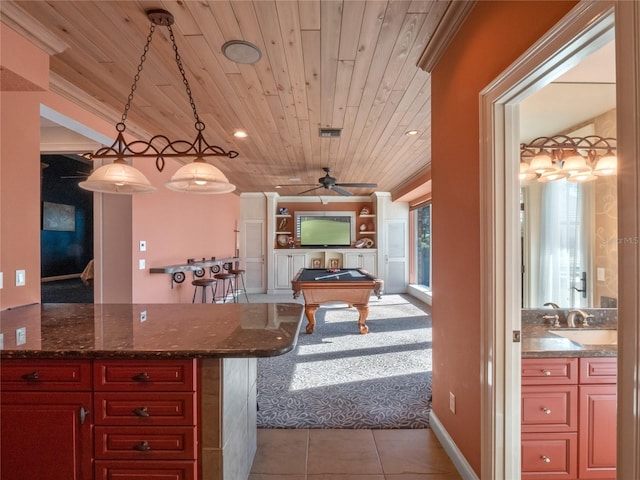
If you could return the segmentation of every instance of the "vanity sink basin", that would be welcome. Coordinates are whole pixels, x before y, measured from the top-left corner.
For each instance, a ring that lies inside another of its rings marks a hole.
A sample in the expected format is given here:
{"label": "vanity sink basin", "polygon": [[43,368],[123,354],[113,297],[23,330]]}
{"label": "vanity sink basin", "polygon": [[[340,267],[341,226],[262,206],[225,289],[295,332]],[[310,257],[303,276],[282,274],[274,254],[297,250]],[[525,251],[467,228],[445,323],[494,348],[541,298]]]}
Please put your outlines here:
{"label": "vanity sink basin", "polygon": [[577,329],[575,330],[549,330],[550,333],[566,338],[576,343],[583,345],[617,345],[617,330],[597,329]]}

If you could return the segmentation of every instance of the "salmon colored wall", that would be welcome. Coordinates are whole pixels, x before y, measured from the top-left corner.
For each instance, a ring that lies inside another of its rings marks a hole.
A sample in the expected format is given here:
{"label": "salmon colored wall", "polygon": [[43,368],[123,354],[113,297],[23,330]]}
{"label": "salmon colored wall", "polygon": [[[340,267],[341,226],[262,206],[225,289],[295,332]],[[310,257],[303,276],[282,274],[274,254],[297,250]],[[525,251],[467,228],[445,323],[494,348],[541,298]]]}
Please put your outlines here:
{"label": "salmon colored wall", "polygon": [[[137,160],[135,164],[158,189],[152,194],[135,196],[133,200],[133,303],[188,303],[192,301],[193,291],[190,273],[182,284],[177,284],[171,289],[170,274],[150,274],[148,268],[183,263],[189,258],[202,259],[214,256],[218,258],[233,257],[236,249],[236,237],[234,232],[240,213],[240,200],[238,195],[233,193],[217,195],[199,195],[173,192],[163,186],[181,165],[169,159],[162,173],[158,172],[153,161]],[[146,240],[147,252],[139,252],[139,240]],[[138,260],[144,258],[147,267],[144,271],[138,269]],[[216,139],[209,139],[212,144]]]}
{"label": "salmon colored wall", "polygon": [[[39,93],[2,92],[0,110],[0,169],[1,173],[0,188],[0,232],[2,236],[0,254],[0,269],[3,273],[3,288],[0,292],[0,309],[40,302],[40,174],[39,123],[34,123],[32,118],[39,118]],[[26,271],[26,285],[15,287],[15,273],[19,268]]]}
{"label": "salmon colored wall", "polygon": [[[547,2],[501,1],[478,1],[458,34],[448,48],[432,73],[432,164],[433,200],[433,410],[468,462],[478,475],[481,469],[480,378],[481,369],[480,306],[480,249],[479,128],[479,92],[502,72],[576,4],[572,1]],[[449,410],[449,391],[456,396],[456,414]]]}
{"label": "salmon colored wall", "polygon": [[38,88],[43,91],[48,90],[49,80],[49,56],[37,47],[33,45],[12,29],[1,23],[0,24],[0,60],[3,68],[9,70],[15,75],[20,77],[31,84],[27,83],[23,84],[23,88],[34,89]]}

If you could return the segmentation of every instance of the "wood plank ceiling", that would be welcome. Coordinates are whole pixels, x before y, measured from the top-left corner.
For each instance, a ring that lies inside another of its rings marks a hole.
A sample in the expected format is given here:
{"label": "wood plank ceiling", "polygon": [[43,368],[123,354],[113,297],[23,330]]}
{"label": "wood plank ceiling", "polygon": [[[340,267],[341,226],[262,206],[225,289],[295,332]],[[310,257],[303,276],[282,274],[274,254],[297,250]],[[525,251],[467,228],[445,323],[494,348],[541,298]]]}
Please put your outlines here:
{"label": "wood plank ceiling", "polygon": [[[68,48],[51,58],[52,89],[106,117],[114,125],[120,119],[149,30],[148,8],[164,8],[175,16],[173,31],[200,118],[207,125],[204,134],[209,143],[240,152],[238,158],[212,160],[237,187],[237,192],[272,191],[279,184],[295,185],[277,190],[281,195],[292,195],[308,188],[296,184],[314,184],[324,173],[321,168],[329,165],[340,183],[377,183],[379,191],[394,191],[423,171],[430,165],[430,76],[416,64],[449,6],[449,1],[312,0],[200,1],[125,1],[17,1],[12,3],[66,44]],[[164,134],[173,139],[191,140],[195,137],[194,120],[165,27],[157,27],[127,119],[127,131],[139,134]],[[221,47],[228,40],[245,40],[256,44],[262,52],[261,61],[251,65],[233,63],[222,54]],[[342,128],[340,138],[320,138],[319,128]],[[369,195],[374,189],[348,188],[354,195]],[[238,140],[232,134],[242,128],[249,136]],[[309,193],[337,195],[324,189]],[[411,129],[420,132],[414,136],[404,134]]]}

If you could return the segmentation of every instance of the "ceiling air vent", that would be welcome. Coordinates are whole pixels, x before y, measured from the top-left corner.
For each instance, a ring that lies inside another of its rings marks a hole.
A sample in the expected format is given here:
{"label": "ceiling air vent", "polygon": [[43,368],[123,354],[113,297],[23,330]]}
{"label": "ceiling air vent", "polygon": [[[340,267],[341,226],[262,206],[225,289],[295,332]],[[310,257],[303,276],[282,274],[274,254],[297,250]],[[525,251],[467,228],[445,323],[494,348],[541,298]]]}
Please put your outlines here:
{"label": "ceiling air vent", "polygon": [[342,129],[336,128],[320,128],[319,131],[319,136],[322,138],[337,138],[341,136],[341,133]]}

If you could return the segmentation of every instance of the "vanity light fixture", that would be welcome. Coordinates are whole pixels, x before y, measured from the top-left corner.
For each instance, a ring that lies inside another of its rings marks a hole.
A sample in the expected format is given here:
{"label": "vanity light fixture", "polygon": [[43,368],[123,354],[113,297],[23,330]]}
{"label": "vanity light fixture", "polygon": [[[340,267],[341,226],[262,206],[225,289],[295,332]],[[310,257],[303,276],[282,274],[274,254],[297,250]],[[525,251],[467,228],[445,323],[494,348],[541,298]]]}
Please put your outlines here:
{"label": "vanity light fixture", "polygon": [[538,137],[528,144],[521,144],[520,181],[527,181],[536,178],[540,183],[565,179],[572,182],[588,182],[596,180],[598,176],[615,175],[617,171],[616,138],[606,138],[594,135],[585,137],[571,137],[564,135],[559,135],[552,137]]}
{"label": "vanity light fixture", "polygon": [[[214,194],[232,192],[235,188],[220,170],[206,161],[207,157],[222,157],[234,158],[238,156],[238,152],[225,150],[220,147],[208,144],[202,135],[206,125],[200,120],[177,46],[171,26],[174,22],[174,17],[167,10],[153,9],[146,12],[151,24],[150,29],[121,119],[116,125],[117,137],[112,146],[100,148],[94,153],[87,155],[92,159],[114,160],[113,162],[102,166],[94,171],[87,180],[78,184],[81,188],[96,192],[122,194],[148,193],[157,190],[141,172],[128,164],[125,158],[155,158],[157,171],[163,171],[166,158],[178,158],[191,161],[176,172],[166,187],[172,190],[182,192]],[[124,139],[125,124],[156,26],[163,26],[167,28],[174,53],[177,66],[183,81],[195,121],[196,136],[193,141],[179,140],[172,141],[164,135],[156,135],[147,141],[139,140],[128,142]]]}

